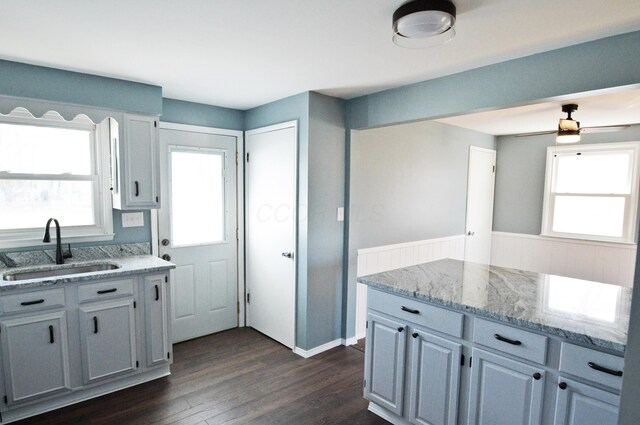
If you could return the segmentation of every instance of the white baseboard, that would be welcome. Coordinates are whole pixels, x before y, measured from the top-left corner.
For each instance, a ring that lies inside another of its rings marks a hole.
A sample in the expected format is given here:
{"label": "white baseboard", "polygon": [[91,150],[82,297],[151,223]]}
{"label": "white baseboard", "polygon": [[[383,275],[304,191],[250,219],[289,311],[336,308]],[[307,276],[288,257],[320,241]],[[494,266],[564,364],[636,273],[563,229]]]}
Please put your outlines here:
{"label": "white baseboard", "polygon": [[342,345],[347,346],[355,345],[360,338],[358,338],[356,335],[355,337],[345,338],[347,339],[343,338],[341,339]]}
{"label": "white baseboard", "polygon": [[308,358],[314,356],[323,352],[344,344],[342,338],[334,340],[309,350],[305,350],[298,347],[295,347],[293,351],[296,354],[304,358]]}

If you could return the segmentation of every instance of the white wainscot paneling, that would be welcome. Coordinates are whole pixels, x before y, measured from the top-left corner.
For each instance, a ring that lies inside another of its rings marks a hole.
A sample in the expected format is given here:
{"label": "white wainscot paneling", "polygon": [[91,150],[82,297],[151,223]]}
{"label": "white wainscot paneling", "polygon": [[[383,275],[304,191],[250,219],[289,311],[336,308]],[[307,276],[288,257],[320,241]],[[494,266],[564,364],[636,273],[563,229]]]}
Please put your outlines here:
{"label": "white wainscot paneling", "polygon": [[493,232],[492,240],[491,261],[492,265],[570,277],[580,279],[602,282],[629,287],[633,285],[636,254],[636,245],[544,237],[533,235],[499,232]]}
{"label": "white wainscot paneling", "polygon": [[[432,239],[360,249],[357,252],[357,277],[446,258],[464,260],[465,235],[457,235],[455,236]],[[364,337],[366,332],[366,321],[367,297],[365,285],[357,283],[356,294],[356,337],[359,339]]]}

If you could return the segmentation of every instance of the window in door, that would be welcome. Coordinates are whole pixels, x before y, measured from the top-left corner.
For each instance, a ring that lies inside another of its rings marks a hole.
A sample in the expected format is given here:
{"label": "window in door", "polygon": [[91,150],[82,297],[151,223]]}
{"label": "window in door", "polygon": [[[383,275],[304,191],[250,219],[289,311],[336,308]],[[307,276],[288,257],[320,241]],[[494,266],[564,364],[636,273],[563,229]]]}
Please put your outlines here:
{"label": "window in door", "polygon": [[171,222],[172,246],[177,247],[221,243],[226,242],[228,238],[227,226],[228,212],[225,204],[226,188],[226,157],[224,152],[210,149],[189,149],[174,147],[170,147],[170,174]]}
{"label": "window in door", "polygon": [[542,234],[548,236],[598,240],[629,243],[634,242],[638,199],[638,157],[640,149],[640,142],[571,146],[556,146],[548,148]]}
{"label": "window in door", "polygon": [[112,217],[110,197],[108,189],[108,158],[99,133],[99,127],[87,118],[79,118],[66,122],[60,115],[51,112],[40,118],[34,118],[26,109],[18,108],[8,116],[0,115],[0,247],[11,247],[41,244],[44,226],[49,218],[56,218],[64,228],[63,234],[67,240],[80,241],[97,240],[99,236],[112,238]]}

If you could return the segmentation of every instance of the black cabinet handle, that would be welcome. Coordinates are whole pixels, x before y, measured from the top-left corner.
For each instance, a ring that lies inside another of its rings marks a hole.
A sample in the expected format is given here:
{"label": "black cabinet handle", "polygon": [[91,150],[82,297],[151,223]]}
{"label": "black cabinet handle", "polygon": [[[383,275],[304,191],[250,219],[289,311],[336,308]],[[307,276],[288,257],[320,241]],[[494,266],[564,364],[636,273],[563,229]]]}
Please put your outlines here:
{"label": "black cabinet handle", "polygon": [[509,344],[518,346],[522,344],[522,342],[518,340],[513,340],[502,336],[498,334],[494,334],[494,338],[498,340]]}
{"label": "black cabinet handle", "polygon": [[94,334],[97,334],[98,332],[98,320],[97,316],[94,316],[93,320],[94,324]]}
{"label": "black cabinet handle", "polygon": [[419,310],[409,308],[405,306],[401,306],[401,310],[407,312],[411,313],[412,314],[418,314],[420,313]]}
{"label": "black cabinet handle", "polygon": [[50,325],[49,328],[50,343],[53,344],[54,342],[54,329],[52,325]]}
{"label": "black cabinet handle", "polygon": [[613,370],[599,365],[593,362],[588,362],[588,366],[593,369],[601,372],[620,377],[623,376],[623,372],[619,370]]}
{"label": "black cabinet handle", "polygon": [[158,301],[159,299],[159,286],[157,285],[155,285],[155,301]]}
{"label": "black cabinet handle", "polygon": [[38,304],[44,303],[45,300],[43,299],[39,299],[37,300],[21,302],[22,307],[23,306],[26,306]]}
{"label": "black cabinet handle", "polygon": [[112,293],[117,291],[117,288],[110,288],[112,289],[102,290],[97,291],[97,293],[101,295],[103,294]]}
{"label": "black cabinet handle", "polygon": [[139,195],[139,183],[138,181],[134,181],[135,187],[135,196],[138,197]]}
{"label": "black cabinet handle", "polygon": [[564,390],[568,387],[567,383],[563,382],[560,382],[559,384],[559,388],[563,390]]}
{"label": "black cabinet handle", "polygon": [[533,374],[533,378],[536,380],[540,380],[542,376],[540,373],[537,372]]}
{"label": "black cabinet handle", "polygon": [[397,328],[398,332],[403,332],[404,328],[405,327],[399,327]]}
{"label": "black cabinet handle", "polygon": [[416,338],[420,335],[417,333],[413,333],[412,336],[414,338]]}

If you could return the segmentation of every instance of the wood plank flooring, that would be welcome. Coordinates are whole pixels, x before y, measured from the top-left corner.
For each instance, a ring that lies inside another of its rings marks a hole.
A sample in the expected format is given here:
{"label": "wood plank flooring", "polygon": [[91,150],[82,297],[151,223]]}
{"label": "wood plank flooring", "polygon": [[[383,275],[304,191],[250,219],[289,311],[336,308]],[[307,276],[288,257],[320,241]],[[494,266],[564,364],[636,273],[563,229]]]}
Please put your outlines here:
{"label": "wood plank flooring", "polygon": [[21,421],[15,423],[20,425],[37,424],[174,424],[189,425],[242,424],[303,424],[368,425],[387,424],[384,420],[367,411],[367,403],[362,396],[363,368],[364,356],[362,352],[350,347],[338,347],[308,359],[295,355],[288,349],[252,329],[240,328],[174,345],[174,362],[171,376]]}

